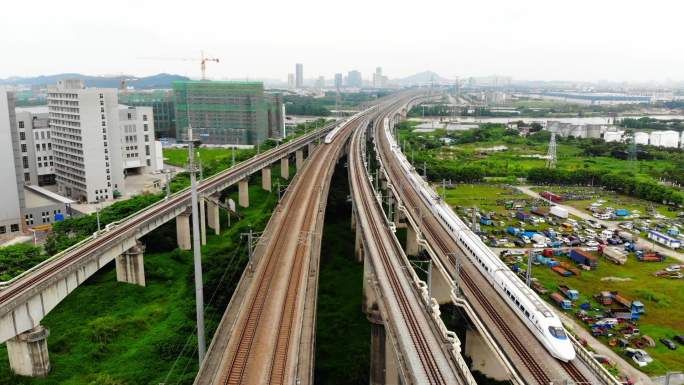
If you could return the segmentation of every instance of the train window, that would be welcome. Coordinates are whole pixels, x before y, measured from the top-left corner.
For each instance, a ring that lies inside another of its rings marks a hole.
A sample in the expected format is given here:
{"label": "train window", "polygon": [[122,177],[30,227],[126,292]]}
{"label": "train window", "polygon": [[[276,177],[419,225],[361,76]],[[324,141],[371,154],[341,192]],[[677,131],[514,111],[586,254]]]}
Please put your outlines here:
{"label": "train window", "polygon": [[559,327],[549,326],[549,331],[553,337],[563,340],[568,338],[567,337],[562,327]]}
{"label": "train window", "polygon": [[530,318],[530,313],[527,311],[525,311],[525,314],[527,318]]}

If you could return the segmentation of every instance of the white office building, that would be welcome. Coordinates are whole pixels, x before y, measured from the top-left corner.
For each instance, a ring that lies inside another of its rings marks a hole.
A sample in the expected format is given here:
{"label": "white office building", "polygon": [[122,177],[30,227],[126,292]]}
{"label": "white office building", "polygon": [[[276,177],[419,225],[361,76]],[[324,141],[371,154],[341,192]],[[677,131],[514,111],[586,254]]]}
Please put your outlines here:
{"label": "white office building", "polygon": [[607,131],[603,134],[603,138],[605,142],[621,142],[624,134],[624,131]]}
{"label": "white office building", "polygon": [[119,147],[120,141],[118,97],[116,89],[85,88],[82,80],[60,80],[57,85],[48,88],[49,121],[57,186],[60,194],[78,201],[92,202],[111,200],[114,196],[122,193],[124,180],[122,154]]}
{"label": "white office building", "polygon": [[25,184],[44,186],[45,185],[51,185],[55,183],[54,161],[53,156],[51,134],[49,126],[49,114],[47,106],[39,106],[37,107],[16,108],[16,122],[20,137],[19,144],[22,156],[28,156],[28,167],[23,169],[23,180]]}
{"label": "white office building", "polygon": [[159,159],[157,147],[161,150],[161,144],[155,141],[154,132],[153,112],[152,107],[132,107],[123,105],[119,105],[119,123],[121,142],[121,149],[123,164],[123,169],[126,174],[133,173],[151,173],[163,168],[163,160]]}
{"label": "white office building", "polygon": [[28,162],[28,156],[22,158],[20,150],[12,145],[19,142],[19,134],[16,128],[14,94],[0,87],[0,180],[4,185],[0,189],[0,240],[6,240],[20,234],[22,229],[21,222],[21,209],[24,199],[22,177],[22,162]]}

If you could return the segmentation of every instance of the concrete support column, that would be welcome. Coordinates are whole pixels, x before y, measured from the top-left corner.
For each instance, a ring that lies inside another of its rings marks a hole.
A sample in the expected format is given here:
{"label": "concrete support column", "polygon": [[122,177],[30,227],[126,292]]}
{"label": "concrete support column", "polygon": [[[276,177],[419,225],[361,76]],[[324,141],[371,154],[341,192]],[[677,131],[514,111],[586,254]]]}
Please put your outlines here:
{"label": "concrete support column", "polygon": [[364,254],[362,238],[361,229],[359,228],[358,227],[355,233],[355,253],[356,259],[359,263],[360,262],[364,260]]}
{"label": "concrete support column", "polygon": [[249,199],[248,180],[244,179],[239,182],[239,205],[246,208],[249,207]]}
{"label": "concrete support column", "polygon": [[117,281],[143,286],[146,286],[145,280],[144,263],[144,245],[138,242],[131,249],[116,257],[116,267]]}
{"label": "concrete support column", "polygon": [[281,169],[281,177],[284,179],[289,179],[289,159],[286,155],[286,157],[280,159]]}
{"label": "concrete support column", "polygon": [[34,377],[46,377],[51,368],[49,360],[47,341],[49,334],[49,330],[41,325],[34,327],[34,328],[20,334],[13,338],[6,341],[11,370],[18,375]]}
{"label": "concrete support column", "polygon": [[[354,212],[354,210],[352,210],[351,221],[351,227],[352,231],[356,230],[356,216]],[[352,204],[353,206],[353,203]]]}
{"label": "concrete support column", "polygon": [[207,224],[206,209],[206,204],[205,199],[204,197],[200,197],[199,201],[200,215],[201,219],[200,223],[201,239],[201,243],[202,245],[206,245],[206,228]]}
{"label": "concrete support column", "polygon": [[369,314],[372,310],[378,308],[377,300],[372,280],[375,278],[371,272],[371,267],[369,259],[364,259],[363,262],[364,266],[363,285],[363,293],[362,310],[365,314]]}
{"label": "concrete support column", "polygon": [[471,370],[476,370],[493,379],[500,381],[510,380],[508,373],[480,335],[475,329],[467,328],[465,342],[465,354],[472,359]]}
{"label": "concrete support column", "polygon": [[444,276],[439,270],[433,262],[430,267],[431,269],[431,294],[434,299],[441,305],[451,303],[451,286],[450,282],[446,280]]}
{"label": "concrete support column", "polygon": [[269,165],[261,169],[262,182],[262,186],[263,190],[271,192],[271,166]]}
{"label": "concrete support column", "polygon": [[302,150],[298,150],[295,152],[296,164],[295,163],[297,172],[298,171],[302,168],[303,164],[303,152]]}
{"label": "concrete support column", "polygon": [[315,144],[312,142],[308,144],[307,149],[307,158],[311,157],[315,148]]}
{"label": "concrete support column", "polygon": [[398,358],[395,351],[390,339],[385,336],[385,378],[385,385],[399,385],[401,384]]}
{"label": "concrete support column", "polygon": [[371,351],[370,374],[370,385],[385,385],[386,383],[385,369],[387,352],[386,351],[386,334],[382,319],[379,311],[375,310],[368,314],[368,319],[371,323]]}
{"label": "concrete support column", "polygon": [[182,250],[191,250],[190,220],[190,214],[185,212],[177,216],[176,219],[177,239],[178,247]]}
{"label": "concrete support column", "polygon": [[406,251],[406,255],[417,256],[420,251],[420,246],[418,243],[418,235],[416,231],[409,225],[407,228]]}
{"label": "concrete support column", "polygon": [[214,230],[215,235],[220,235],[220,224],[219,207],[217,203],[212,200],[206,200],[207,206],[206,210],[207,214],[207,219],[208,227]]}

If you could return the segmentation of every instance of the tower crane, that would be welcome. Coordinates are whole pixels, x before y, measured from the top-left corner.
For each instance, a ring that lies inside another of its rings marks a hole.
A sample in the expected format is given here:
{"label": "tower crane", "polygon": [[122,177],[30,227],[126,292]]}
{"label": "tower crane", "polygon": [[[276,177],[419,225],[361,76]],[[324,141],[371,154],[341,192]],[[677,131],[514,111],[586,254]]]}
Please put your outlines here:
{"label": "tower crane", "polygon": [[219,63],[219,58],[215,58],[205,57],[204,53],[202,50],[200,58],[178,58],[156,57],[145,57],[140,59],[158,60],[162,60],[185,61],[189,61],[200,62],[201,66],[201,73],[202,75],[201,80],[206,80],[206,62],[214,62]]}

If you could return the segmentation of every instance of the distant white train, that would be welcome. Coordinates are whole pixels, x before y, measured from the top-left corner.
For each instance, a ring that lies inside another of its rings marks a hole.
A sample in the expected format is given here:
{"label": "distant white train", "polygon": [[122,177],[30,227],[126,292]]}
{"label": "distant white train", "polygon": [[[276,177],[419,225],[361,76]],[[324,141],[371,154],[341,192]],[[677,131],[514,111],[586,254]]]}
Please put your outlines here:
{"label": "distant white train", "polygon": [[467,226],[419,175],[398,147],[390,132],[389,121],[386,117],[383,122],[384,133],[405,174],[446,230],[450,232],[468,258],[488,280],[504,300],[536,337],[555,358],[565,362],[574,360],[576,353],[559,319],[547,305],[483,243],[479,236],[470,230]]}

